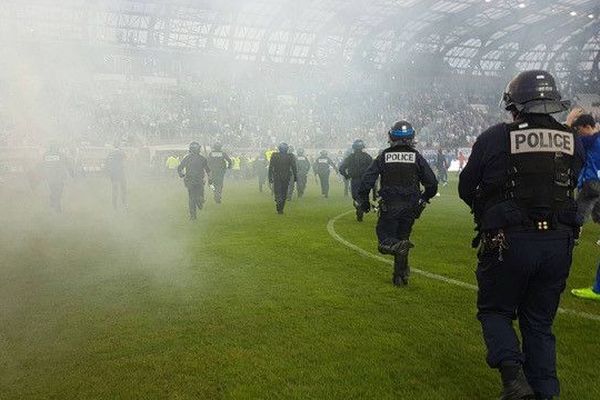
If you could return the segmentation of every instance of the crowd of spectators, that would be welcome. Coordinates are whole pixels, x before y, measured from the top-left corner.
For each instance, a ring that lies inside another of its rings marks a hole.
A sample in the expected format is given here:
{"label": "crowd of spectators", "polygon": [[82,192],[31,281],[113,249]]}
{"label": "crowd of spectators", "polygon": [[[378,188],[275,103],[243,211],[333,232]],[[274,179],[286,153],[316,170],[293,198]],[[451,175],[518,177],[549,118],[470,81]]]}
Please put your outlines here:
{"label": "crowd of spectators", "polygon": [[91,144],[102,145],[116,141],[139,145],[182,143],[192,138],[206,144],[221,142],[232,148],[264,148],[282,141],[304,148],[346,148],[354,139],[361,138],[371,147],[382,147],[386,141],[386,131],[394,121],[403,118],[411,121],[419,133],[419,140],[432,146],[453,149],[470,146],[478,134],[487,126],[500,120],[497,104],[491,104],[490,99],[469,97],[466,93],[433,87],[421,91],[404,89],[356,90],[321,88],[316,87],[297,92],[279,91],[254,85],[241,86],[232,83],[206,82],[166,85],[154,85],[139,83],[116,83],[96,82],[89,86],[73,85],[62,89],[61,94],[47,95],[53,100],[44,102],[44,107],[53,107],[55,129]]}

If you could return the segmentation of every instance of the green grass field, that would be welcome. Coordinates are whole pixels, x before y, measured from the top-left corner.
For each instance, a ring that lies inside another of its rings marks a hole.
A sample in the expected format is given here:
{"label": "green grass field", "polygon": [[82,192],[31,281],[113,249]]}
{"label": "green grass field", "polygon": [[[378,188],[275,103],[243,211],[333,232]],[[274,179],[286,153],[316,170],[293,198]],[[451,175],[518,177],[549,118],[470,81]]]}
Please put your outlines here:
{"label": "green grass field", "polygon": [[[258,193],[254,183],[226,183],[225,203],[217,207],[210,199],[196,223],[187,222],[185,188],[176,180],[144,181],[130,185],[130,213],[111,212],[109,184],[104,179],[70,182],[65,198],[65,214],[60,218],[48,212],[43,189],[33,196],[24,188],[0,191],[0,399],[495,399],[500,390],[497,373],[487,368],[479,324],[475,317],[475,291],[415,274],[408,288],[395,288],[390,284],[391,266],[352,250],[329,236],[327,222],[350,208],[350,201],[342,196],[342,186],[335,183],[331,199],[320,199],[313,181],[305,199],[288,203],[284,217],[276,214],[270,196]],[[474,285],[475,252],[469,247],[472,234],[471,216],[457,198],[454,180],[433,202],[415,228],[413,238],[417,246],[411,254],[412,266]],[[600,399],[600,322],[562,313],[555,324],[563,399]],[[595,243],[600,230],[587,225],[575,259],[567,289],[591,285],[600,251]],[[369,214],[361,225],[349,214],[336,221],[334,230],[346,240],[371,253],[377,253],[374,232],[375,215]],[[600,316],[600,304],[581,301],[565,292],[561,306],[572,310]]]}

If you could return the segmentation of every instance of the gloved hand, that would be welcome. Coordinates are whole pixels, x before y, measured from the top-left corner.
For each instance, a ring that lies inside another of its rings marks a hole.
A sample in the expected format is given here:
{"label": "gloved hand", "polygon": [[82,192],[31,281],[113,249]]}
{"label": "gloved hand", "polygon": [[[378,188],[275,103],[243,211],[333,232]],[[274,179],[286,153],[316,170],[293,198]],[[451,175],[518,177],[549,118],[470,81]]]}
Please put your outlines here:
{"label": "gloved hand", "polygon": [[415,207],[415,217],[416,219],[420,218],[421,215],[425,209],[427,205],[427,201],[423,200],[424,199],[419,199],[419,201]]}
{"label": "gloved hand", "polygon": [[355,201],[355,203],[354,204],[357,209],[365,213],[369,213],[371,208],[370,202],[367,200],[365,201]]}

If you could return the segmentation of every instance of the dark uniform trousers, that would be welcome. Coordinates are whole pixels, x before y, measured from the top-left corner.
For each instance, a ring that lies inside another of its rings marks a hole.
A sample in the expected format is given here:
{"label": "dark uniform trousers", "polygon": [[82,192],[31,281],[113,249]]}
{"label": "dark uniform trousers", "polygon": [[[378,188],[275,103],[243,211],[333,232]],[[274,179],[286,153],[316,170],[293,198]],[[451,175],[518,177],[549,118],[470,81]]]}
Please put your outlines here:
{"label": "dark uniform trousers", "polygon": [[187,184],[186,186],[188,190],[189,200],[189,211],[191,219],[195,219],[197,214],[197,210],[201,210],[203,208],[204,198],[204,183],[200,184]]}
{"label": "dark uniform trousers", "polygon": [[212,182],[214,186],[214,198],[215,202],[220,203],[222,198],[222,194],[224,182],[225,170],[220,171],[219,169],[212,174]]}
{"label": "dark uniform trousers", "polygon": [[294,192],[295,186],[295,182],[292,180],[290,180],[288,190],[287,199],[292,200]]}
{"label": "dark uniform trousers", "polygon": [[326,171],[324,172],[318,172],[319,179],[321,187],[321,194],[327,197],[329,193],[329,181],[330,171]]}
{"label": "dark uniform trousers", "polygon": [[303,196],[306,188],[307,182],[307,176],[306,174],[302,174],[298,173],[297,180],[296,184],[298,192],[298,196],[299,198]]}
{"label": "dark uniform trousers", "polygon": [[[349,193],[349,186],[350,184],[349,179],[344,178],[344,197],[347,197]],[[352,190],[353,196],[354,199],[354,190]]]}
{"label": "dark uniform trousers", "polygon": [[[560,296],[565,287],[571,263],[574,240],[572,231],[521,232],[506,233],[507,248],[502,251],[501,262],[498,249],[480,250],[478,267],[476,274],[479,287],[478,298],[478,318],[482,325],[485,342],[488,350],[487,361],[491,368],[497,368],[502,364],[522,363],[527,379],[535,392],[549,396],[557,395],[560,391],[556,371],[555,338],[551,329],[559,304]],[[518,318],[523,343],[521,352],[519,340],[513,328],[513,321]]]}
{"label": "dark uniform trousers", "polygon": [[286,178],[276,177],[273,181],[273,188],[277,211],[283,211],[287,197],[289,186],[290,178]]}
{"label": "dark uniform trousers", "polygon": [[350,185],[351,193],[353,200],[358,201],[360,201],[360,197],[358,193],[360,187],[362,183],[362,179],[360,178],[351,178],[350,181]]}
{"label": "dark uniform trousers", "polygon": [[[415,220],[414,209],[409,206],[398,206],[396,207],[386,207],[386,211],[380,210],[378,221],[376,227],[376,233],[380,244],[388,246],[392,246],[400,241],[409,239]],[[397,276],[407,277],[409,273],[408,257],[408,253],[394,256],[394,275]]]}

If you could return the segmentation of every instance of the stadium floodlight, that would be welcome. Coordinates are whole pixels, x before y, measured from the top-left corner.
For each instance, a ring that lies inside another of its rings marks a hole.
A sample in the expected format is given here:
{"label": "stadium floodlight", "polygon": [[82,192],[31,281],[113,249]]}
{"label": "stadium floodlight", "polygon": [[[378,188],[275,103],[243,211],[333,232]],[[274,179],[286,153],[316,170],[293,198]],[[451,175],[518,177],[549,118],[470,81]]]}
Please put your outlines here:
{"label": "stadium floodlight", "polygon": [[526,4],[524,3],[519,3],[518,7],[521,8],[521,9],[526,7]]}
{"label": "stadium floodlight", "polygon": [[594,17],[594,14],[590,13],[589,15],[588,13],[588,18],[591,19],[595,18]]}
{"label": "stadium floodlight", "polygon": [[577,14],[577,12],[575,11],[571,11],[570,14],[570,16],[576,16]]}

